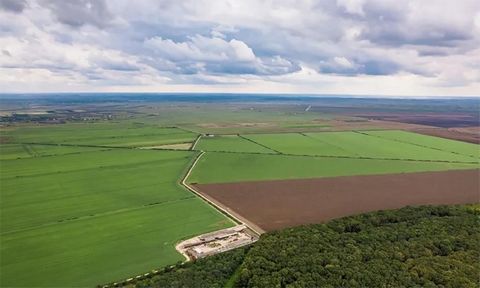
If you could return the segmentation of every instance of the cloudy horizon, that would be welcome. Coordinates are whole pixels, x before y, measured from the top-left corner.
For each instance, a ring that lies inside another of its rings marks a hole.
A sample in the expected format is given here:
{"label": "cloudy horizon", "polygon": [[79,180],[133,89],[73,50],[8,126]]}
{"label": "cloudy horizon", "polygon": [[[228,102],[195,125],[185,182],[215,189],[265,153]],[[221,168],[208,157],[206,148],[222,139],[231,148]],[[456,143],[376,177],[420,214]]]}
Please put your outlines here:
{"label": "cloudy horizon", "polygon": [[0,93],[59,92],[206,92],[229,93],[294,93],[411,96],[480,96],[480,0],[418,0],[396,1],[392,0],[230,1],[192,0],[182,1],[26,0],[0,0]]}

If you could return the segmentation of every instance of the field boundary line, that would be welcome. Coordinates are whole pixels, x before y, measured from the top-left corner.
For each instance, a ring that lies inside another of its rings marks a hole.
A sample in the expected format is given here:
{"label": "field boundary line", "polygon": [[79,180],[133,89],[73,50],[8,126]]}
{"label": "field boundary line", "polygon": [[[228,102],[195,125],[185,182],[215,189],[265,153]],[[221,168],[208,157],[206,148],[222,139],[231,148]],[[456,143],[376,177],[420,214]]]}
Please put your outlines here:
{"label": "field boundary line", "polygon": [[377,158],[361,156],[351,156],[329,155],[319,155],[299,154],[281,153],[283,154],[273,153],[247,152],[225,151],[216,150],[207,151],[205,152],[214,153],[241,154],[252,155],[264,155],[280,157],[284,156],[293,157],[299,157],[322,158],[333,158],[342,159],[365,160],[370,160],[393,161],[420,162],[443,163],[469,164],[478,164],[478,162],[472,161],[466,162],[468,161],[464,161],[450,160],[452,161],[444,160],[436,160],[420,159],[398,158]]}
{"label": "field boundary line", "polygon": [[[474,159],[477,160],[477,158],[471,155],[464,154],[456,152],[444,150],[442,149],[424,145],[419,144],[401,140],[397,139],[391,139],[383,137],[377,135],[373,135],[359,131],[354,131],[352,132],[372,137],[375,137],[380,139],[385,140],[407,144],[423,148],[439,151],[446,153],[450,153],[455,155],[466,156]],[[407,132],[410,133],[418,134],[413,132],[409,131]],[[436,136],[432,136],[430,137],[434,137]],[[419,135],[423,135],[421,134],[419,134]],[[439,138],[441,137],[436,137]]]}
{"label": "field boundary line", "polygon": [[[352,154],[352,153],[344,148],[330,143],[325,141],[311,136],[304,133],[309,133],[307,132],[299,132],[299,134],[304,136],[315,141],[328,145],[329,145],[338,149],[342,151],[346,152],[346,154]],[[354,154],[350,156],[354,157],[359,156],[361,157],[361,155],[354,153]]]}
{"label": "field boundary line", "polygon": [[203,135],[199,134],[196,139],[193,143],[193,144],[190,149],[190,150],[194,150],[195,148],[195,147],[199,141],[202,136]]}
{"label": "field boundary line", "polygon": [[279,151],[262,144],[257,142],[253,140],[243,136],[239,134],[237,134],[238,137],[251,142],[257,145],[265,148],[275,152],[278,154],[285,154]]}
{"label": "field boundary line", "polygon": [[259,236],[265,232],[263,229],[252,223],[246,219],[235,212],[232,211],[228,208],[223,206],[217,201],[212,198],[202,194],[202,193],[193,186],[189,185],[187,182],[188,177],[189,177],[194,167],[195,167],[199,160],[205,153],[204,151],[200,151],[199,155],[196,158],[183,178],[181,184],[190,191],[215,208],[235,222],[242,224],[246,226],[255,233]]}

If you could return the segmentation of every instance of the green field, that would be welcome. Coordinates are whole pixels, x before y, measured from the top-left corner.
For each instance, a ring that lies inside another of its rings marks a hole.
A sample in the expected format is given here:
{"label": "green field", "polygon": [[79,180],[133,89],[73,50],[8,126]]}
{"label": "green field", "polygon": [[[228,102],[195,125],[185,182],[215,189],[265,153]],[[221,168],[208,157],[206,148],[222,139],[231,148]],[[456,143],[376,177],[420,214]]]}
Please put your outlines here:
{"label": "green field", "polygon": [[[123,279],[182,260],[182,256],[174,249],[175,243],[182,239],[232,225],[228,219],[179,185],[178,181],[192,160],[195,152],[183,151],[165,151],[118,149],[103,151],[83,151],[80,147],[77,153],[63,155],[0,160],[1,206],[1,287],[18,286],[28,287],[37,286],[94,286],[98,284]],[[11,146],[9,150],[18,151],[22,148]]]}
{"label": "green field", "polygon": [[36,157],[45,156],[62,155],[76,153],[80,153],[90,151],[95,151],[106,150],[109,148],[89,147],[74,147],[70,146],[48,145],[42,145],[20,144],[2,144],[0,147],[0,160],[15,159]]}
{"label": "green field", "polygon": [[[479,164],[478,158],[470,156],[479,145],[465,143],[400,131],[369,131],[369,136],[363,132],[346,131],[342,132],[295,133],[269,134],[250,134],[242,136],[258,144],[272,149],[285,155],[260,155],[244,153],[220,153],[208,152],[201,158],[190,177],[188,181],[202,183],[231,182],[257,180],[286,179],[381,174],[478,168]],[[230,147],[235,147],[234,143],[224,142],[225,136],[215,142],[215,151],[231,151],[229,147],[221,148],[222,143]],[[199,150],[210,151],[208,145],[198,146]],[[396,137],[403,137],[401,142]]]}
{"label": "green field", "polygon": [[[391,138],[392,133],[397,131],[382,131],[368,132],[373,134],[369,136],[363,132],[351,132],[346,132],[291,133],[277,134],[253,134],[243,136],[256,142],[280,152],[284,154],[299,155],[331,156],[358,157],[384,159],[424,160],[443,161],[473,162],[478,161],[470,156],[476,145],[434,137],[430,140],[433,144],[431,146],[423,145],[419,145],[415,142],[410,143],[398,141]],[[423,139],[422,135],[403,131],[400,135],[407,137],[414,140]],[[455,151],[465,151],[470,154],[455,153]]]}
{"label": "green field", "polygon": [[154,125],[149,125],[138,123],[130,123],[122,122],[120,123],[104,123],[72,124],[74,123],[51,126],[27,126],[5,131],[1,135],[8,138],[11,143],[34,143],[49,144],[53,143],[58,144],[81,145],[124,147],[134,147],[149,146],[189,142],[193,142],[196,138],[198,134],[177,128],[171,128]]}
{"label": "green field", "polygon": [[299,133],[285,133],[281,134],[253,134],[243,136],[247,138],[285,154],[304,155],[313,155],[336,156],[355,156],[355,154],[341,148],[335,146],[304,135]]}
{"label": "green field", "polygon": [[[134,149],[149,146],[193,142],[198,134],[179,128],[163,127],[153,121],[145,123],[129,121],[7,127],[2,130],[0,150],[0,239],[1,243],[0,286],[31,287],[93,286],[128,278],[184,259],[173,247],[182,239],[233,225],[231,221],[181,186],[179,182],[198,152],[192,151],[170,151]],[[194,149],[204,152],[187,181],[193,183],[206,183],[379,174],[478,168],[478,146],[439,138],[398,131],[369,131],[365,132],[336,132],[224,135],[201,138]],[[282,115],[269,112],[270,117],[281,119]],[[237,114],[239,121],[247,121],[243,114]],[[291,119],[293,123],[300,123],[298,119]],[[261,112],[249,111],[248,115]],[[195,123],[184,123],[186,127]]]}
{"label": "green field", "polygon": [[468,169],[479,168],[478,164],[438,162],[394,160],[352,159],[344,158],[329,158],[302,156],[272,155],[260,154],[223,153],[207,152],[199,160],[188,180],[192,183],[210,183],[233,182],[260,180],[287,179],[343,176],[416,172],[427,171],[437,171],[459,169]]}
{"label": "green field", "polygon": [[240,137],[236,135],[216,135],[218,136],[211,137],[205,136],[201,138],[195,147],[195,150],[210,151],[240,152],[251,153],[277,153],[270,149],[266,148],[246,139]]}
{"label": "green field", "polygon": [[431,136],[414,133],[403,131],[364,131],[364,133],[382,138],[389,139],[431,148],[452,152],[458,154],[470,156],[480,158],[480,149],[479,145],[458,141]]}

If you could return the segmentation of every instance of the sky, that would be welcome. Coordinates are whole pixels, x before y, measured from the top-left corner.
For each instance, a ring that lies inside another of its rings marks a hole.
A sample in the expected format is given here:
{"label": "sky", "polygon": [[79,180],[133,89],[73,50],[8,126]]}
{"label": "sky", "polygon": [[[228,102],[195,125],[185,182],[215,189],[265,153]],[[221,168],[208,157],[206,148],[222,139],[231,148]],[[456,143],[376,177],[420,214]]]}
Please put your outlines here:
{"label": "sky", "polygon": [[341,94],[414,96],[480,96],[480,0],[279,0],[275,1],[243,0],[184,0],[180,1],[144,0],[0,0],[0,93],[59,92],[209,92]]}

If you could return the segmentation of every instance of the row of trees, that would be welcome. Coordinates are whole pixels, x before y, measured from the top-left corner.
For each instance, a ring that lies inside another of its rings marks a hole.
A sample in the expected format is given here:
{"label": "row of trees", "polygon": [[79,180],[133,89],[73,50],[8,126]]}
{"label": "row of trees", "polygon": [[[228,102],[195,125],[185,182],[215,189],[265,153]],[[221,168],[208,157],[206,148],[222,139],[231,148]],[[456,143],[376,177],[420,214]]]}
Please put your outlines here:
{"label": "row of trees", "polygon": [[148,287],[155,288],[165,287],[174,288],[203,287],[219,288],[224,287],[243,261],[247,252],[250,247],[244,247],[208,257],[196,260],[195,262],[179,263],[174,267],[166,269],[157,275],[127,285],[133,287],[144,288]]}

